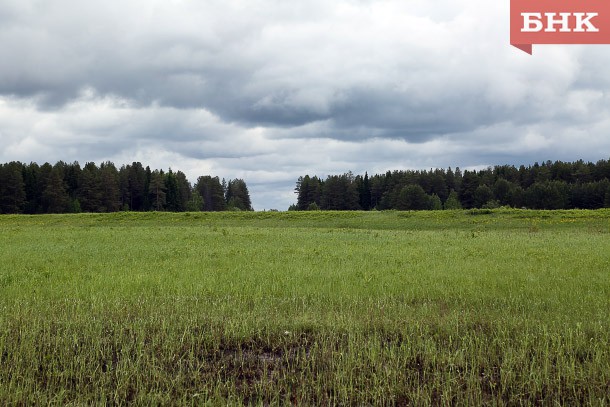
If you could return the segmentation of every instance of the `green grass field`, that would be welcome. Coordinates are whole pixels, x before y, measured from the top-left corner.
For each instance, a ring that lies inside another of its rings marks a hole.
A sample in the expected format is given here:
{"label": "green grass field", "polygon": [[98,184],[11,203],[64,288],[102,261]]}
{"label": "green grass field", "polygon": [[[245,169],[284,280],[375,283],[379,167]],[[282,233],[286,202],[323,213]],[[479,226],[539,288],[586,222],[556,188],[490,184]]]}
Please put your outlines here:
{"label": "green grass field", "polygon": [[161,404],[200,405],[499,405],[610,405],[610,210],[570,211],[481,210],[433,212],[140,213],[21,216],[0,216],[0,403],[4,405]]}

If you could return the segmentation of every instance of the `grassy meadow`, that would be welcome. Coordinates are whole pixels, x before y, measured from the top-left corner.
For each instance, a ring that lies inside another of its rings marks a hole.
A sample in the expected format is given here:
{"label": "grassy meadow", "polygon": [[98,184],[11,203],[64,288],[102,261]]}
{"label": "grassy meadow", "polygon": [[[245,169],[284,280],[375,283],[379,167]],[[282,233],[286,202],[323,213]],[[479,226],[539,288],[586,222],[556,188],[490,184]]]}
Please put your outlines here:
{"label": "grassy meadow", "polygon": [[591,405],[610,405],[610,210],[586,211],[477,210],[473,211],[388,212],[132,213],[24,216],[0,215],[0,403],[4,405],[160,404],[193,405]]}

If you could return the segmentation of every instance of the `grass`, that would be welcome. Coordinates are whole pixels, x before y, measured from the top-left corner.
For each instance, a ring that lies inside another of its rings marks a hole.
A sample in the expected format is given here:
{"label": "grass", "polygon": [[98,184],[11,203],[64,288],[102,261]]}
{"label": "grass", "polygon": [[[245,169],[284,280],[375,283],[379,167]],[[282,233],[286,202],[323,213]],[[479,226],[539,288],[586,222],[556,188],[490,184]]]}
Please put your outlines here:
{"label": "grass", "polygon": [[610,399],[610,211],[552,211],[496,210],[480,211],[414,212],[164,213],[131,213],[0,217],[0,401],[5,405],[64,404],[299,405],[482,405],[514,404],[607,405]]}

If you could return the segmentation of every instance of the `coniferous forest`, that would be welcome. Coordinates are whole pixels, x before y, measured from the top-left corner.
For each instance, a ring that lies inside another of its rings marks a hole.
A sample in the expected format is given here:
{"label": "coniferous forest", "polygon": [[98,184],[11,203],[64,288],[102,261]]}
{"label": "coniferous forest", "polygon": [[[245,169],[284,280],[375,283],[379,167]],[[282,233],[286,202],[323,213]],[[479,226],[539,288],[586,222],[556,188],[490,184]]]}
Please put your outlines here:
{"label": "coniferous forest", "polygon": [[[350,172],[340,175],[331,175],[324,179],[307,175],[300,177],[296,184],[297,203],[289,210],[415,210],[493,208],[504,206],[534,209],[595,209],[610,206],[610,161],[604,160],[593,163],[580,160],[575,162],[548,161],[527,166],[502,165],[479,170],[441,169],[394,171],[373,175],[355,175]],[[98,165],[90,162],[81,167],[78,162],[70,163],[59,161],[55,165],[13,162],[0,165],[0,213],[23,213],[27,214],[134,211],[204,211],[253,210],[246,182],[240,178],[227,181],[208,175],[199,177],[193,186],[182,171],[152,170],[138,162],[118,168],[110,161]]]}
{"label": "coniferous forest", "polygon": [[411,210],[490,208],[505,206],[516,208],[543,209],[595,209],[610,206],[610,162],[604,159],[594,163],[579,161],[574,162],[548,161],[520,167],[506,165],[491,167],[483,170],[435,169],[420,171],[397,171],[374,175],[369,177],[368,173],[354,176],[351,172],[341,175],[332,175],[323,180],[315,176],[306,175],[299,178],[296,184],[297,203],[291,206],[290,210],[384,210],[388,209]]}
{"label": "coniferous forest", "polygon": [[76,162],[70,164],[60,161],[53,165],[47,163],[40,165],[35,163],[25,164],[18,162],[0,164],[0,213],[25,214],[132,211],[171,211],[175,212],[196,211],[252,210],[249,193],[245,182],[241,178],[227,181],[211,176],[200,176],[194,186],[190,184],[183,172],[152,170],[138,162],[118,168],[111,162],[105,162],[98,166],[90,161],[82,167]]}

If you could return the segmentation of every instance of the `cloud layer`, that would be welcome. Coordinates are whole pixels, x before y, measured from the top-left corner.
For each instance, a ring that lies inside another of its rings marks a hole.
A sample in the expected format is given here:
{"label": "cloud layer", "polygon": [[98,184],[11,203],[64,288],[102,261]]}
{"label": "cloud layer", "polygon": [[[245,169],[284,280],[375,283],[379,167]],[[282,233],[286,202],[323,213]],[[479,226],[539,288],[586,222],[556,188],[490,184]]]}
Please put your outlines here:
{"label": "cloud layer", "polygon": [[610,55],[609,46],[539,46],[532,57],[508,46],[508,4],[478,0],[401,1],[347,0],[336,1],[300,0],[110,1],[57,0],[52,2],[4,0],[0,5],[0,118],[0,161],[113,161],[118,164],[139,160],[154,167],[181,169],[192,179],[204,173],[247,180],[255,208],[286,207],[294,200],[292,189],[298,175],[355,172],[380,172],[389,169],[531,163],[543,160],[595,160],[610,157],[610,77],[606,73]]}

